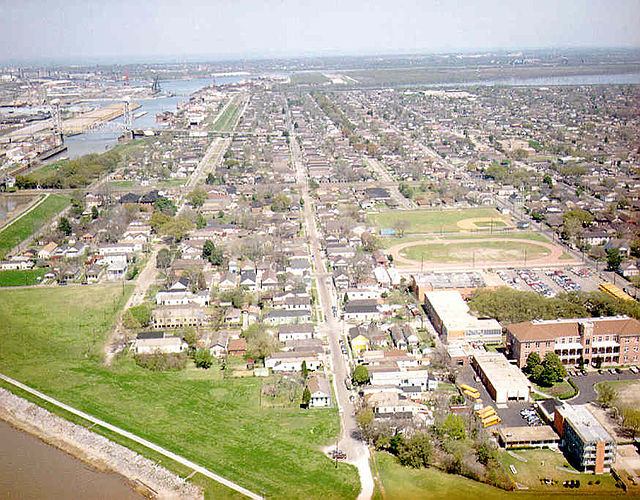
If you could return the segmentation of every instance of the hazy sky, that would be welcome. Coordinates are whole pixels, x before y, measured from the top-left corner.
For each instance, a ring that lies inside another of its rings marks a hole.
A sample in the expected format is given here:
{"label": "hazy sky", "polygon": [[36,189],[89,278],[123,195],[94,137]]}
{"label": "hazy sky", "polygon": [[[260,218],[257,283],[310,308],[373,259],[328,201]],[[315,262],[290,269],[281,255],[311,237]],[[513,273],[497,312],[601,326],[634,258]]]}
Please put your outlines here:
{"label": "hazy sky", "polygon": [[607,46],[640,47],[640,0],[388,0],[195,0],[191,1],[169,0],[0,0],[0,60],[44,58],[94,58],[120,56],[178,56],[202,54],[213,56],[233,56],[323,54],[349,54],[447,51],[456,49]]}

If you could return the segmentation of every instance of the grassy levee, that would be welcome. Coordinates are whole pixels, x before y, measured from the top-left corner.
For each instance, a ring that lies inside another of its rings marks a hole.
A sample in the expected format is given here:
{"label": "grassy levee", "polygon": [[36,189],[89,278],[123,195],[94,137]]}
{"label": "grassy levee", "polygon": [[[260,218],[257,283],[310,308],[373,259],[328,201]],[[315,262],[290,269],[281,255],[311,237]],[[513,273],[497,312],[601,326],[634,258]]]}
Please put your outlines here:
{"label": "grassy levee", "polygon": [[12,250],[17,245],[26,239],[32,234],[42,228],[48,220],[68,206],[70,202],[69,198],[55,194],[50,196],[39,205],[28,213],[17,220],[0,231],[0,258]]}
{"label": "grassy levee", "polygon": [[[199,372],[153,372],[140,368],[129,358],[120,359],[112,368],[103,366],[100,355],[108,327],[131,290],[107,286],[14,290],[0,290],[0,371],[53,397],[162,446],[256,492],[265,492],[268,497],[287,498],[354,498],[360,490],[355,469],[347,464],[339,464],[337,469],[317,448],[332,441],[340,429],[336,410],[305,411],[295,407],[281,408],[263,408],[260,403],[261,379],[243,378],[202,377]],[[199,478],[211,498],[229,497],[219,485],[207,486],[210,481]]]}

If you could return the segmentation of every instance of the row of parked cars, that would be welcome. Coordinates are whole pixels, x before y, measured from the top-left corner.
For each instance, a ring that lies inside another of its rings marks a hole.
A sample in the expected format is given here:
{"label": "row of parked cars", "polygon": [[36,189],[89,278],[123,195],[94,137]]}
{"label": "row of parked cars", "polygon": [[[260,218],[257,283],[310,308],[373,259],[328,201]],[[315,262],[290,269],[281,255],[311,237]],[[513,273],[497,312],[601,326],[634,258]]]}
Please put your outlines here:
{"label": "row of parked cars", "polygon": [[542,426],[543,423],[535,409],[525,408],[520,411],[520,413],[523,419],[527,421],[528,425],[533,426]]}
{"label": "row of parked cars", "polygon": [[[597,370],[599,374],[604,374],[608,373],[613,374],[619,374],[626,370],[619,368],[605,368]],[[574,377],[587,375],[589,373],[585,370],[579,370],[567,370],[568,375]],[[640,373],[640,369],[635,366],[631,366],[627,369],[632,373],[636,374]]]}
{"label": "row of parked cars", "polygon": [[544,272],[548,276],[559,286],[566,292],[579,291],[581,290],[581,286],[572,280],[564,271],[560,270],[549,270]]}
{"label": "row of parked cars", "polygon": [[535,291],[542,295],[546,297],[554,297],[556,294],[546,283],[542,282],[535,272],[527,270],[518,270],[517,273],[520,279],[523,281]]}

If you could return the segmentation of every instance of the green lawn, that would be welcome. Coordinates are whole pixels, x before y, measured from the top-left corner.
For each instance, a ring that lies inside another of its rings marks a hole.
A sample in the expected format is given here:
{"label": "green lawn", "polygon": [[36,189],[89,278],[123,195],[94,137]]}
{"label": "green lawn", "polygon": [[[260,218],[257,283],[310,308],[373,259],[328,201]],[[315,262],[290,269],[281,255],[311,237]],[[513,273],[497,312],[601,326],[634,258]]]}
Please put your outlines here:
{"label": "green lawn", "polygon": [[[583,494],[588,494],[592,498],[591,494],[601,497],[614,494],[620,491],[615,486],[615,481],[611,475],[604,474],[598,475],[579,473],[570,465],[562,454],[547,449],[531,450],[514,450],[518,456],[528,461],[524,462],[504,452],[501,455],[501,461],[508,471],[510,464],[514,466],[517,472],[513,477],[515,481],[528,487],[533,490],[552,493],[568,491],[562,485],[563,481],[579,480],[581,484],[579,490],[574,489],[573,493],[577,496],[578,491]],[[557,485],[549,485],[541,484],[540,478],[549,478],[557,481]],[[595,480],[599,480],[600,484],[595,484]],[[570,470],[561,470],[557,467]],[[590,480],[592,484],[588,485]]]}
{"label": "green lawn", "polygon": [[547,249],[539,245],[529,244],[525,241],[520,242],[508,241],[487,241],[475,243],[471,242],[451,243],[440,243],[436,242],[408,247],[401,251],[402,255],[409,259],[417,261],[424,260],[430,262],[456,262],[487,261],[505,262],[510,261],[523,261],[524,259],[531,260],[548,256],[551,252]]}
{"label": "green lawn", "polygon": [[368,223],[375,225],[378,229],[387,228],[393,228],[396,221],[401,220],[406,220],[410,226],[406,229],[405,234],[415,234],[449,232],[458,232],[463,229],[456,224],[464,219],[479,218],[493,218],[496,222],[501,221],[503,225],[507,224],[510,218],[501,214],[499,211],[493,208],[473,208],[469,209],[447,210],[395,210],[368,215]]}
{"label": "green lawn", "polygon": [[[108,327],[132,288],[118,285],[0,291],[0,371],[62,401],[150,440],[256,492],[264,491],[271,498],[355,498],[360,488],[354,467],[341,463],[336,470],[334,464],[317,450],[321,446],[334,441],[340,427],[336,409],[309,411],[294,407],[264,409],[260,405],[260,391],[263,380],[256,378],[222,378],[220,373],[200,373],[192,368],[176,373],[156,373],[139,368],[130,358],[121,359],[110,369],[101,364],[101,350]],[[214,486],[208,493],[209,498],[228,497],[220,487]]]}
{"label": "green lawn", "polygon": [[16,246],[45,225],[48,220],[61,211],[71,203],[69,199],[61,195],[54,194],[49,196],[45,201],[15,222],[0,231],[0,258],[8,253]]}
{"label": "green lawn", "polygon": [[[384,489],[384,494],[377,494],[374,498],[392,500],[417,500],[421,499],[438,500],[481,500],[485,499],[512,500],[539,500],[547,491],[555,498],[567,499],[572,498],[583,498],[586,487],[581,487],[579,491],[575,490],[568,490],[562,487],[541,487],[535,491],[517,491],[509,492],[459,476],[448,474],[433,468],[421,469],[414,469],[403,467],[397,463],[395,457],[386,453],[376,453],[376,463]],[[614,487],[612,479],[607,476],[579,475],[561,472],[556,470],[555,478],[579,479],[585,486],[589,480],[600,479],[602,484],[597,487],[592,485],[588,498],[596,500],[608,498],[621,491]],[[520,468],[518,464],[526,465],[506,455],[516,462],[515,466],[520,473]]]}
{"label": "green lawn", "polygon": [[19,286],[23,286],[34,285],[40,283],[38,277],[42,279],[46,271],[43,267],[38,269],[24,270],[14,270],[0,271],[0,287]]}
{"label": "green lawn", "polygon": [[231,131],[239,115],[240,111],[239,107],[233,102],[231,102],[224,111],[213,124],[213,129],[218,131],[227,132]]}
{"label": "green lawn", "polygon": [[557,383],[550,387],[544,387],[536,385],[536,389],[546,394],[563,399],[567,399],[575,395],[575,391],[571,385],[566,381],[562,381]]}

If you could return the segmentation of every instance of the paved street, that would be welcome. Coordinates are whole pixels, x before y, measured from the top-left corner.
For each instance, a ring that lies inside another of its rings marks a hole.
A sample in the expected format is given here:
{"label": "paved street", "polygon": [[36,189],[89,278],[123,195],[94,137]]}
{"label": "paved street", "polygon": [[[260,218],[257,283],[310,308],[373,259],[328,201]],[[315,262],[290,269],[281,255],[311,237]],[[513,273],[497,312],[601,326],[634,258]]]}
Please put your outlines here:
{"label": "paved street", "polygon": [[314,266],[320,305],[324,319],[320,326],[320,332],[329,342],[331,370],[333,374],[334,390],[337,397],[337,405],[341,422],[341,430],[338,446],[347,454],[347,461],[358,468],[361,485],[360,500],[370,499],[373,494],[374,485],[369,463],[369,450],[363,442],[355,437],[358,428],[354,415],[354,407],[350,399],[351,391],[347,390],[344,381],[349,375],[350,371],[339,345],[339,339],[343,328],[333,315],[332,306],[338,303],[333,286],[328,284],[325,261],[321,252],[312,204],[312,199],[309,195],[307,177],[298,143],[295,136],[295,130],[290,125],[291,141],[291,152],[295,167],[297,180],[302,187],[302,192],[304,199],[304,214],[312,259]]}

